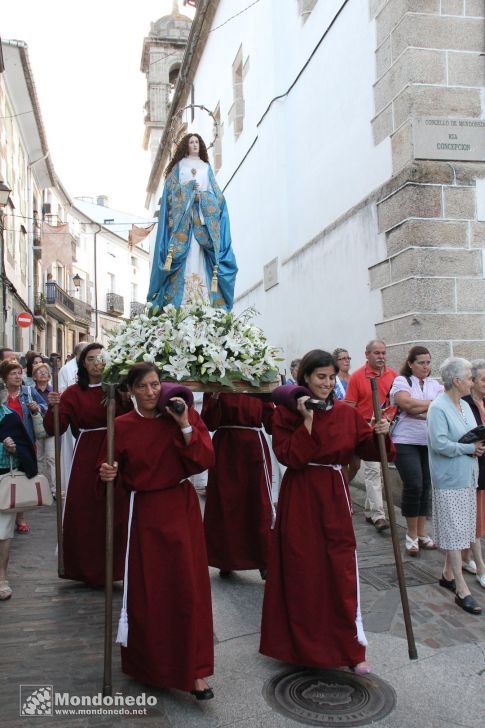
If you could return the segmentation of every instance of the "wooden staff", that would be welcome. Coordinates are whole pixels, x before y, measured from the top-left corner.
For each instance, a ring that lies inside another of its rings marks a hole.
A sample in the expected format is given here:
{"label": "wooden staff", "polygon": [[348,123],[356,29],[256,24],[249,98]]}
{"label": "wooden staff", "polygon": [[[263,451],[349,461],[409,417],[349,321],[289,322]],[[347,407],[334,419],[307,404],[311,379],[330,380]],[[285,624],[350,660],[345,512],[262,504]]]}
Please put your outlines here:
{"label": "wooden staff", "polygon": [[[106,482],[106,546],[105,569],[105,619],[104,642],[104,661],[103,696],[112,696],[112,607],[113,587],[112,583],[113,577],[113,535],[114,505],[113,480]],[[116,385],[109,383],[107,395],[107,463],[113,466],[114,458],[114,439],[115,395]]]}
{"label": "wooden staff", "polygon": [[[387,504],[390,527],[399,587],[402,607],[408,645],[408,650],[409,658],[413,660],[418,658],[414,637],[407,593],[400,548],[399,539],[395,517],[392,491],[389,476],[389,471],[385,440],[385,435],[376,433],[378,442],[379,452],[382,469],[385,496]],[[370,377],[375,421],[379,422],[382,416],[378,393],[377,383],[375,377]]]}
{"label": "wooden staff", "polygon": [[[63,512],[62,490],[61,475],[61,462],[60,457],[61,453],[60,434],[59,405],[54,403],[53,410],[55,457],[56,502],[57,524],[58,567],[58,576],[64,578],[63,534],[62,518]],[[53,391],[59,394],[58,384],[59,362],[59,354],[52,354],[50,359],[52,368],[53,386]]]}

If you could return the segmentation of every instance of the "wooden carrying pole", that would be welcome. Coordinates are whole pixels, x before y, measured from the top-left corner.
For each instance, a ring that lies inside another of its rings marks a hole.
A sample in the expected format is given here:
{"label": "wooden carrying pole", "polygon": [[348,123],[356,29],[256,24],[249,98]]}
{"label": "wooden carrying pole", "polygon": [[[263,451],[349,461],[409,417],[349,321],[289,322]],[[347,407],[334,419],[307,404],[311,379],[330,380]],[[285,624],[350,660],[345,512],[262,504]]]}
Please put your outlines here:
{"label": "wooden carrying pole", "polygon": [[[58,569],[58,577],[64,577],[63,535],[62,519],[63,513],[62,488],[61,477],[61,462],[60,458],[61,452],[60,433],[59,404],[54,404],[53,409],[55,456],[56,502],[57,522]],[[53,384],[53,391],[58,393],[59,354],[51,354],[51,361]]]}
{"label": "wooden carrying pole", "polygon": [[[406,633],[408,645],[408,650],[409,658],[413,660],[418,658],[414,637],[407,593],[402,560],[394,510],[392,491],[390,481],[385,439],[385,435],[381,434],[377,434],[378,445],[383,477],[384,489],[387,506],[396,567]],[[375,421],[379,422],[382,416],[378,393],[377,383],[375,377],[370,377],[371,383]]]}
{"label": "wooden carrying pole", "polygon": [[[105,569],[105,617],[104,650],[103,696],[112,696],[112,607],[113,587],[112,583],[113,577],[113,531],[114,509],[114,484],[112,480],[106,482],[106,546]],[[114,430],[115,406],[115,385],[109,383],[107,399],[107,463],[113,466],[114,458]]]}

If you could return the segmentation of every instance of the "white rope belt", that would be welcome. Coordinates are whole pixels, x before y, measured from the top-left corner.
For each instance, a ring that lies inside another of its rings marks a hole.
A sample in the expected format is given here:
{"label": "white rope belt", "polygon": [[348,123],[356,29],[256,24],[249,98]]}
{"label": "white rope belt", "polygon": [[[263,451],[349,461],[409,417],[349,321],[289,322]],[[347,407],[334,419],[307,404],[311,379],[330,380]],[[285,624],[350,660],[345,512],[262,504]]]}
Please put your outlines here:
{"label": "white rope belt", "polygon": [[234,425],[222,425],[217,429],[232,429],[251,430],[258,433],[263,459],[263,465],[266,487],[271,509],[271,530],[275,528],[276,513],[272,497],[272,483],[268,468],[263,442],[263,428],[259,427],[254,427]]}
{"label": "white rope belt", "polygon": [[[360,585],[357,553],[355,550],[356,583],[357,587],[357,605],[355,622],[357,631],[357,639],[360,644],[364,646],[368,645],[363,626],[360,602]],[[352,508],[347,491],[345,480],[342,473],[342,465],[338,464],[325,464],[310,462],[306,464],[310,466],[331,468],[332,469],[339,472],[341,479],[350,515],[352,518]]]}
{"label": "white rope belt", "polygon": [[120,644],[125,647],[127,646],[128,632],[127,598],[128,588],[128,566],[130,549],[131,527],[132,521],[135,491],[131,491],[130,498],[130,503],[128,525],[127,545],[126,547],[124,571],[124,582],[122,606],[119,621],[116,643]]}

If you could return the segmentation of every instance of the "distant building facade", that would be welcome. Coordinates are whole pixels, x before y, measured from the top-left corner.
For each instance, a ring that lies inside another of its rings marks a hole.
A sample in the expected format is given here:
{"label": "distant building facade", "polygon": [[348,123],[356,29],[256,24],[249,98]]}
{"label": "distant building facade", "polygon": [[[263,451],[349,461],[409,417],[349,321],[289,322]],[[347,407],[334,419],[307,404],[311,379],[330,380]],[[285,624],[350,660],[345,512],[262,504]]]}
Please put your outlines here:
{"label": "distant building facade", "polygon": [[[0,77],[0,178],[11,190],[8,202],[0,219],[1,264],[0,295],[3,311],[0,321],[0,346],[7,346],[20,353],[32,349],[47,354],[57,352],[64,359],[79,341],[92,341],[96,338],[105,344],[110,333],[122,318],[128,318],[143,307],[149,279],[149,256],[147,244],[130,247],[128,239],[133,223],[145,228],[148,222],[129,213],[108,209],[103,195],[93,204],[71,199],[56,175],[49,152],[27,46],[23,41],[2,41]],[[32,326],[19,326],[17,316],[25,311],[33,316]]]}

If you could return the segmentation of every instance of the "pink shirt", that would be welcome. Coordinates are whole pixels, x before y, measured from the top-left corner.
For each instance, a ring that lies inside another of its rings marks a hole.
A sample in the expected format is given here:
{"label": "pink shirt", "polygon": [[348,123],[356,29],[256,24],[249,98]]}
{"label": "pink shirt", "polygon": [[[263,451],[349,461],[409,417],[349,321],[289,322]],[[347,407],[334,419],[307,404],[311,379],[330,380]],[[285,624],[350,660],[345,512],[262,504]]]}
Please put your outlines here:
{"label": "pink shirt", "polygon": [[[395,444],[402,444],[427,445],[427,421],[401,411],[399,414],[399,419],[392,432],[392,439]],[[443,385],[436,380],[428,377],[424,381],[422,390],[418,378],[411,374],[411,387],[405,376],[399,375],[395,380],[390,392],[391,402],[398,392],[407,392],[413,399],[426,400],[433,400],[444,390]]]}

